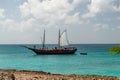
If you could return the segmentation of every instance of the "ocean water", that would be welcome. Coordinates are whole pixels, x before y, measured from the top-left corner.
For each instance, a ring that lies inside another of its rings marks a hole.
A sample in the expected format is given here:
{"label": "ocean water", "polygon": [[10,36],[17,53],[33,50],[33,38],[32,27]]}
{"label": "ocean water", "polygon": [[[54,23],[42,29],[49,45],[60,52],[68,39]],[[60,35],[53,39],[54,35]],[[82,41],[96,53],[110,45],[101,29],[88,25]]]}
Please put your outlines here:
{"label": "ocean water", "polygon": [[[77,47],[78,49],[76,53],[72,55],[37,55],[33,52],[23,47],[20,46],[22,45],[0,45],[0,69],[9,69],[26,70],[30,70],[43,71],[60,74],[74,74],[91,75],[102,75],[115,76],[120,77],[120,55],[111,54],[107,51],[112,47],[117,45],[119,44],[74,44],[73,46]],[[82,55],[78,54],[81,52],[85,52],[89,54],[87,55]],[[47,45],[48,47],[52,47],[56,45]],[[42,45],[37,45],[37,47],[40,47]],[[28,45],[31,46],[33,45]]]}

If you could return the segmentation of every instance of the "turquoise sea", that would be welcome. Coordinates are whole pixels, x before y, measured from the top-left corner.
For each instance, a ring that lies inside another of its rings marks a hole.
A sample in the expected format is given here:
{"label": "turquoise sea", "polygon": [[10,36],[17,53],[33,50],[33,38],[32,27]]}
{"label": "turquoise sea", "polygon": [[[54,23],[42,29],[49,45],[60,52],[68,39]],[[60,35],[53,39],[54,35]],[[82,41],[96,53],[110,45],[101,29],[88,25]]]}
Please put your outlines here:
{"label": "turquoise sea", "polygon": [[[103,75],[116,76],[120,77],[120,55],[116,55],[108,53],[108,50],[112,47],[117,45],[119,44],[74,44],[73,46],[77,47],[78,49],[78,50],[75,54],[71,55],[37,55],[33,52],[23,47],[20,46],[22,45],[0,45],[0,69],[9,69],[26,70],[37,70],[43,71],[60,74],[80,74],[93,75],[91,74],[99,75]],[[78,54],[81,52],[86,52],[89,54],[87,55],[82,55]],[[57,46],[52,44],[50,45],[46,45],[49,47]],[[42,45],[37,45],[37,47],[40,47]],[[31,46],[33,45],[28,45]]]}

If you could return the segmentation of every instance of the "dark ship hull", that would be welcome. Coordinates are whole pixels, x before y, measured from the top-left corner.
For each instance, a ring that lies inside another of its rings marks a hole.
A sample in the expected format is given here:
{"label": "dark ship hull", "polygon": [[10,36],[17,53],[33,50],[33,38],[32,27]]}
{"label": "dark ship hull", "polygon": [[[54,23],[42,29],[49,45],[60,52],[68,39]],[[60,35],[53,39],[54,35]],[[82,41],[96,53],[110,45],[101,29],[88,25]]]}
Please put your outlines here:
{"label": "dark ship hull", "polygon": [[46,55],[50,54],[51,56],[51,54],[55,55],[59,55],[62,54],[60,55],[69,54],[73,54],[77,51],[76,47],[75,49],[67,50],[58,49],[54,50],[46,50],[42,49],[44,50],[40,49],[36,49],[27,47],[25,47],[32,51],[36,53],[38,55]]}

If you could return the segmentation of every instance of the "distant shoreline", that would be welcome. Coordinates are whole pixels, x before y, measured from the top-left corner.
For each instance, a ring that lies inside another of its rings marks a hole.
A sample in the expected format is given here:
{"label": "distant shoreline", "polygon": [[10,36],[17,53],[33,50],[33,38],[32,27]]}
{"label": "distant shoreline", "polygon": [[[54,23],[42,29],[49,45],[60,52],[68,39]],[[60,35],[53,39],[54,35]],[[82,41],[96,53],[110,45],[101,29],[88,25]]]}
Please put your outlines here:
{"label": "distant shoreline", "polygon": [[77,80],[75,79],[80,80],[120,80],[118,77],[112,76],[105,76],[91,75],[79,75],[75,74],[67,75],[57,74],[53,74],[49,72],[37,71],[22,70],[10,69],[0,69],[0,80],[4,79],[5,80],[34,80],[32,79],[37,80]]}

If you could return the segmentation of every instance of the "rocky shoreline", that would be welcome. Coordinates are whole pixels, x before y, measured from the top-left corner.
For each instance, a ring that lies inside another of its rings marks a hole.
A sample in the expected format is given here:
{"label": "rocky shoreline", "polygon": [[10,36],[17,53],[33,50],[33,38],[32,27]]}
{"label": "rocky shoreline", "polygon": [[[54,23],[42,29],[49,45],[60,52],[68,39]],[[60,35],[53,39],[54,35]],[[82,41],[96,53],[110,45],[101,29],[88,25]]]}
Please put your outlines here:
{"label": "rocky shoreline", "polygon": [[39,71],[35,71],[21,70],[13,70],[15,69],[11,70],[6,70],[0,69],[0,80],[120,80],[120,79],[114,76],[104,76],[90,75],[78,75],[74,74],[68,75],[56,74],[52,74],[48,72],[47,74],[47,72]]}

